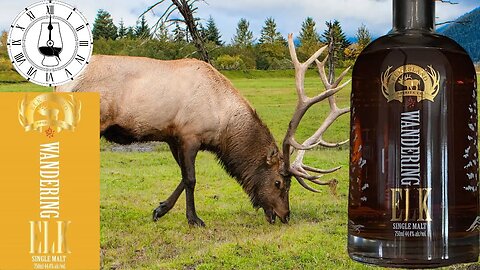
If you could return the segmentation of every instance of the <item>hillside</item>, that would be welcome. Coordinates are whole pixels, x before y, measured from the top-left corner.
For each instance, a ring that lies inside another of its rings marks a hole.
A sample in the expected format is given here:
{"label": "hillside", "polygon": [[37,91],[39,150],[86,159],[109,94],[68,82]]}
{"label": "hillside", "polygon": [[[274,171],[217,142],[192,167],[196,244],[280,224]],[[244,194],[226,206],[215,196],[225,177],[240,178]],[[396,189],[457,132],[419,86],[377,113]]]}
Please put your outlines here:
{"label": "hillside", "polygon": [[457,19],[457,22],[465,22],[464,24],[456,23],[452,23],[446,26],[440,28],[436,31],[439,33],[449,37],[458,42],[461,46],[465,48],[472,58],[475,63],[480,63],[480,7],[479,7],[464,15]]}

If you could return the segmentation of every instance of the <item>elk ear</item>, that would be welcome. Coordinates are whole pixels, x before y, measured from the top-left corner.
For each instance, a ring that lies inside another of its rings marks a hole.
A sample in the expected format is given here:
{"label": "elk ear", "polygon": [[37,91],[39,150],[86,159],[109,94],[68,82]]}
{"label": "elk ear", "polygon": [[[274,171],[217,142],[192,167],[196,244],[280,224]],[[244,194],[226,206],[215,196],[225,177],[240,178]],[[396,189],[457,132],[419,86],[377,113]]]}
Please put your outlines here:
{"label": "elk ear", "polygon": [[272,165],[279,162],[278,151],[276,148],[271,148],[268,153],[266,161],[268,165]]}

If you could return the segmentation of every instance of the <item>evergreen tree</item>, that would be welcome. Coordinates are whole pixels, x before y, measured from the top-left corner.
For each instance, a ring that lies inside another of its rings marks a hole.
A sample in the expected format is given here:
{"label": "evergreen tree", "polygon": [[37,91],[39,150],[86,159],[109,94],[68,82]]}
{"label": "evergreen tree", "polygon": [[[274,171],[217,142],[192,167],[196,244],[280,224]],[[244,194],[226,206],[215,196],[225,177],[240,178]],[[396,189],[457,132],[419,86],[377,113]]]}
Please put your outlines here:
{"label": "evergreen tree", "polygon": [[142,16],[140,20],[138,22],[137,20],[137,25],[135,29],[135,36],[138,38],[144,39],[146,38],[150,38],[150,29],[146,21],[145,16]]}
{"label": "evergreen tree", "polygon": [[102,38],[109,39],[116,39],[117,35],[117,28],[113,22],[113,20],[111,16],[107,11],[100,9],[98,12],[94,23],[92,33],[93,31],[93,38],[96,39]]}
{"label": "evergreen tree", "polygon": [[216,25],[214,20],[212,16],[211,15],[207,21],[207,24],[205,30],[205,39],[206,41],[210,41],[214,43],[219,46],[223,45],[223,43],[221,40],[221,36],[219,30]]}
{"label": "evergreen tree", "polygon": [[165,24],[163,23],[159,25],[158,28],[155,33],[155,38],[162,42],[167,42],[169,39],[169,35],[168,30]]}
{"label": "evergreen tree", "polygon": [[236,35],[232,38],[232,43],[234,46],[245,47],[253,45],[254,40],[252,31],[249,30],[249,23],[246,19],[242,18],[238,23],[236,31]]}
{"label": "evergreen tree", "polygon": [[302,24],[302,28],[300,32],[299,37],[300,46],[298,50],[298,55],[301,61],[305,61],[318,50],[321,46],[320,40],[320,36],[316,30],[316,24],[312,17],[307,17],[305,21]]}
{"label": "evergreen tree", "polygon": [[356,35],[357,43],[359,46],[362,51],[372,40],[372,37],[369,31],[365,25],[363,23],[358,29]]}
{"label": "evergreen tree", "polygon": [[181,28],[179,23],[177,21],[175,24],[175,27],[173,31],[173,41],[178,43],[185,42],[186,40],[186,35],[185,30]]}
{"label": "evergreen tree", "polygon": [[121,19],[118,27],[118,31],[117,38],[120,39],[125,38],[127,34],[127,28],[125,27],[123,19]]}
{"label": "evergreen tree", "polygon": [[258,47],[259,48],[257,56],[257,67],[260,69],[282,69],[291,68],[291,62],[287,58],[287,52],[286,41],[284,37],[277,30],[277,26],[275,20],[270,17],[266,19],[265,24],[261,32],[260,43]]}
{"label": "evergreen tree", "polygon": [[271,17],[270,17],[266,19],[265,24],[262,29],[261,31],[261,35],[260,40],[259,39],[260,44],[272,44],[280,42],[281,43],[286,44],[286,40],[285,39],[281,34],[281,33],[277,31],[277,26],[275,20]]}
{"label": "evergreen tree", "polygon": [[131,39],[135,39],[136,37],[134,28],[131,26],[127,28],[126,37],[126,38]]}
{"label": "evergreen tree", "polygon": [[305,21],[302,24],[302,28],[299,36],[299,40],[301,44],[301,45],[312,44],[318,44],[320,41],[320,36],[316,31],[316,24],[312,17],[307,17]]}
{"label": "evergreen tree", "polygon": [[333,23],[328,21],[326,23],[327,28],[324,32],[322,36],[324,38],[324,42],[329,45],[329,57],[328,61],[329,73],[329,80],[331,83],[334,79],[335,74],[334,73],[335,68],[338,62],[344,60],[344,50],[352,44],[347,40],[339,22],[336,19]]}
{"label": "evergreen tree", "polygon": [[[327,28],[324,32],[322,36],[325,39],[323,40],[325,43],[329,43],[334,40],[335,48],[339,50],[347,47],[352,44],[346,38],[345,34],[342,29],[339,21],[336,20],[332,23],[331,21],[326,23]],[[332,33],[330,36],[330,32]]]}
{"label": "evergreen tree", "polygon": [[200,37],[204,42],[206,39],[206,30],[202,24],[203,23],[197,22],[197,26],[198,32],[200,36]]}

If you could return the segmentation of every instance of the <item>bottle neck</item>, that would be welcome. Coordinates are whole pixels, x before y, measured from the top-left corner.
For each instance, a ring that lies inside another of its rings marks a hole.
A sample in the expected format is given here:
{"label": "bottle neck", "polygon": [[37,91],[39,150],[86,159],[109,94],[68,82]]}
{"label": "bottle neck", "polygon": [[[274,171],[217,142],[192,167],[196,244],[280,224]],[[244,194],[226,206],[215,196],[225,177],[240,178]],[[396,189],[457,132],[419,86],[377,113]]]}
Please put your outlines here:
{"label": "bottle neck", "polygon": [[408,32],[412,31],[431,32],[435,32],[435,0],[393,0],[393,27],[392,32]]}

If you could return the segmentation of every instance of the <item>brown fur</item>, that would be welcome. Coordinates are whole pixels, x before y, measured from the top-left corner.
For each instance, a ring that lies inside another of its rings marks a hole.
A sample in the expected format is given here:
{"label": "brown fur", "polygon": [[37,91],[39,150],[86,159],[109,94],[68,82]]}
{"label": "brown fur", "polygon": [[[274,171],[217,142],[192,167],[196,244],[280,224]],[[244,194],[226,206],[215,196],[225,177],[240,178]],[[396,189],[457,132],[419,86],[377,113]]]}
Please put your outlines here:
{"label": "brown fur", "polygon": [[228,125],[222,138],[220,147],[214,151],[226,171],[239,182],[250,197],[252,204],[257,208],[261,206],[262,194],[258,193],[259,188],[267,179],[268,172],[271,166],[267,164],[267,158],[270,151],[278,152],[276,144],[272,135],[254,111],[250,111],[249,115],[239,115],[234,117]]}
{"label": "brown fur", "polygon": [[[211,66],[201,61],[189,59],[170,61],[162,61],[139,57],[111,56],[96,56],[92,57],[91,63],[81,77],[72,83],[56,88],[60,92],[101,92],[101,133],[109,140],[119,143],[126,144],[138,141],[165,141],[171,143],[193,136],[201,140],[201,148],[215,153],[226,171],[238,181],[250,197],[254,206],[259,207],[264,203],[266,194],[262,188],[266,181],[272,181],[272,166],[266,163],[269,153],[278,153],[278,149],[272,135],[253,109],[226,78]],[[273,169],[279,170],[280,166],[278,161]]]}

